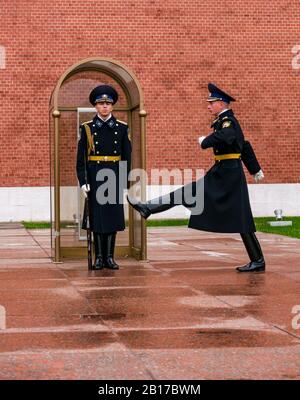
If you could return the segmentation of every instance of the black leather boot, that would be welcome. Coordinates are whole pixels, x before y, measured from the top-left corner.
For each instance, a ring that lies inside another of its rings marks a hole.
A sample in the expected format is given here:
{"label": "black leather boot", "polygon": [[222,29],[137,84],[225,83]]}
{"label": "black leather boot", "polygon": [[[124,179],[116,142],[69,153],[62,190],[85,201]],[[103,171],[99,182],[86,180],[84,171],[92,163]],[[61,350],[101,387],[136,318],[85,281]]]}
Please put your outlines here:
{"label": "black leather boot", "polygon": [[128,203],[137,211],[138,211],[143,218],[146,219],[152,214],[159,213],[167,210],[179,204],[175,204],[174,200],[174,196],[172,192],[169,194],[161,197],[147,202],[145,203],[137,202],[133,199],[131,199],[127,196]]}
{"label": "black leather boot", "polygon": [[94,237],[95,255],[95,262],[93,266],[93,269],[96,270],[100,270],[104,268],[104,256],[105,258],[104,251],[104,244],[103,237],[104,239],[104,234],[98,233],[94,233]]}
{"label": "black leather boot", "polygon": [[256,236],[255,233],[253,233],[245,234],[241,233],[241,236],[246,249],[248,254],[251,261],[247,264],[241,267],[237,267],[237,271],[242,272],[264,272],[265,270],[265,263],[262,251],[260,245]]}
{"label": "black leather boot", "polygon": [[[128,195],[127,197],[128,203],[136,210],[138,211],[143,218],[147,219],[150,215],[166,211],[178,205],[182,205],[191,210],[197,205],[197,194],[201,199],[201,196],[199,196],[197,182],[193,182],[181,187],[176,190],[158,198],[149,201],[145,203],[138,202],[133,198],[130,199]],[[200,187],[201,190],[201,184]]]}
{"label": "black leather boot", "polygon": [[106,235],[106,258],[105,267],[115,270],[119,269],[119,268],[118,264],[114,261],[114,253],[116,236],[116,232],[111,233],[107,234]]}

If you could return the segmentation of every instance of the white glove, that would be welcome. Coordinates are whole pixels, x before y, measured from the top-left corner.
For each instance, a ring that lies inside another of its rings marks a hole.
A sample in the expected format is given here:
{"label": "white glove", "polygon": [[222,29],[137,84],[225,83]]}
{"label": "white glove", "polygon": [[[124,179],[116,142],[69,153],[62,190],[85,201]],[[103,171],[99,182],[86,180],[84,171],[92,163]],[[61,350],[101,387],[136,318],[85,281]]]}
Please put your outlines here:
{"label": "white glove", "polygon": [[207,136],[200,136],[198,139],[199,144],[201,147],[202,142],[206,137]]}
{"label": "white glove", "polygon": [[87,198],[87,194],[90,190],[90,186],[88,183],[87,185],[85,184],[81,186],[81,189],[85,198]]}
{"label": "white glove", "polygon": [[254,176],[254,178],[255,182],[258,182],[264,178],[264,175],[262,170],[258,171]]}

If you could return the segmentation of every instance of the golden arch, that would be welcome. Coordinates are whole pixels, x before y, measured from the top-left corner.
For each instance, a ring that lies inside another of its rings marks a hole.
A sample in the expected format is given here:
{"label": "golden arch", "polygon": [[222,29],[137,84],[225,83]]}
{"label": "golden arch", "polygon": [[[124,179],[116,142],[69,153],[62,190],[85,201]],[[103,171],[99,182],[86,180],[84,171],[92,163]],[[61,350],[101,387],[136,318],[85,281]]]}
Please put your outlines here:
{"label": "golden arch", "polygon": [[[138,124],[136,117],[134,130],[132,133],[133,151],[135,147],[139,149],[139,155],[135,162],[135,168],[140,168],[146,171],[146,146],[145,142],[146,128],[146,112],[144,108],[144,98],[140,83],[135,75],[130,69],[120,62],[107,58],[92,57],[79,61],[66,70],[59,79],[52,94],[50,104],[50,141],[52,133],[53,145],[53,163],[51,170],[53,177],[53,183],[49,184],[54,191],[53,196],[51,192],[51,220],[54,215],[54,224],[51,234],[51,242],[52,254],[54,262],[60,262],[63,257],[68,258],[70,254],[77,256],[82,255],[82,248],[72,247],[71,252],[67,249],[61,246],[61,235],[60,200],[60,163],[61,159],[60,154],[60,122],[62,113],[76,110],[76,106],[72,105],[67,107],[61,105],[59,99],[59,95],[65,82],[79,73],[96,71],[103,74],[114,80],[122,89],[126,97],[126,101],[127,105],[125,109],[128,115],[128,122],[131,126],[133,113],[138,114]],[[129,211],[129,246],[125,246],[128,255],[133,256],[138,259],[146,259],[147,254],[146,241],[146,225],[144,220],[139,217],[139,215],[130,208]],[[141,197],[145,200],[145,182],[141,182]]]}

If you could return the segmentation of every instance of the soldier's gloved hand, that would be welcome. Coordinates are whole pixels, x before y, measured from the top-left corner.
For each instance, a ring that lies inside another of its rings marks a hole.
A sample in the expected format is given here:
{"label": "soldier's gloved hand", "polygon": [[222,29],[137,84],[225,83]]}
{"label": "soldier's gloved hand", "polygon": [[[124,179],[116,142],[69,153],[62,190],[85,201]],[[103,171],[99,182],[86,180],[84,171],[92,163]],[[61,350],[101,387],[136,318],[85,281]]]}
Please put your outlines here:
{"label": "soldier's gloved hand", "polygon": [[201,146],[202,141],[207,137],[205,136],[200,136],[198,139],[199,145]]}
{"label": "soldier's gloved hand", "polygon": [[264,175],[262,170],[258,171],[254,176],[254,178],[255,182],[258,182],[264,178]]}
{"label": "soldier's gloved hand", "polygon": [[81,189],[85,198],[87,198],[87,194],[90,190],[90,186],[89,184],[85,184],[81,186]]}

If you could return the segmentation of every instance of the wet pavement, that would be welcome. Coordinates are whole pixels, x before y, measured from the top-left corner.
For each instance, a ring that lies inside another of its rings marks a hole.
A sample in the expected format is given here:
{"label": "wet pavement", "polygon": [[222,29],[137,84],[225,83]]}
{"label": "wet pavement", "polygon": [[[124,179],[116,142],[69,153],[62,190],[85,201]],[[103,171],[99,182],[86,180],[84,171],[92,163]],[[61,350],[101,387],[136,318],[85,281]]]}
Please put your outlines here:
{"label": "wet pavement", "polygon": [[131,259],[119,259],[120,271],[88,271],[84,261],[70,261],[55,265],[49,259],[50,239],[48,230],[26,230],[15,223],[0,230],[0,305],[5,308],[6,316],[0,314],[0,379],[300,379],[300,240],[282,236],[258,233],[267,263],[267,273],[240,274],[234,268],[248,261],[239,235],[212,234],[180,227],[148,229],[148,262],[141,262]]}

